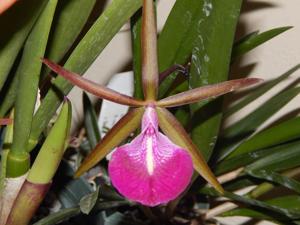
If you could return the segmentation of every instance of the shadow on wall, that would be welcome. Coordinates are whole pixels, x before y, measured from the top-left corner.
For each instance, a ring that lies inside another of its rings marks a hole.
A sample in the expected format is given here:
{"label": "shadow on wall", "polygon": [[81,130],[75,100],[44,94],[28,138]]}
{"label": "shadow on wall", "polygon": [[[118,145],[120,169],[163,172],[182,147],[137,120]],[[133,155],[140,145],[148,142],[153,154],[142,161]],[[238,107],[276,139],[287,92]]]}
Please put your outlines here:
{"label": "shadow on wall", "polygon": [[[256,65],[256,63],[252,63],[247,65],[243,64],[244,57],[239,57],[236,61],[232,66],[231,68],[230,79],[234,79],[243,78],[248,74],[252,72]],[[250,0],[244,0],[243,3],[241,11],[241,17],[244,14],[250,13],[254,11],[260,10],[264,10],[270,8],[278,7],[278,5],[273,2],[264,1],[254,2]],[[240,19],[237,25],[235,40],[238,40],[248,34],[255,31],[256,30],[249,31],[247,28],[247,24],[250,21],[246,21],[242,19]],[[256,29],[259,30],[259,27]],[[243,65],[245,66],[240,66]]]}

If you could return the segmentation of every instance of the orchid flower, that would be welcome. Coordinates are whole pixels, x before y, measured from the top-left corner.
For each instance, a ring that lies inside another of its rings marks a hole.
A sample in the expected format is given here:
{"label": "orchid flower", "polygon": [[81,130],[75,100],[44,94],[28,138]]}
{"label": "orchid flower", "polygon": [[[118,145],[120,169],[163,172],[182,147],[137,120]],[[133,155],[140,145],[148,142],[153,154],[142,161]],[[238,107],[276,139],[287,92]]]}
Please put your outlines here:
{"label": "orchid flower", "polygon": [[186,188],[189,183],[193,173],[193,166],[191,157],[185,150],[171,142],[166,136],[159,132],[157,114],[153,106],[147,106],[142,119],[142,131],[131,143],[118,147],[113,154],[109,164],[109,174],[113,184],[119,192],[130,199],[149,206],[155,206],[162,203],[165,203],[175,198]]}
{"label": "orchid flower", "polygon": [[[158,86],[159,82],[157,56],[157,35],[153,0],[144,0],[143,5],[142,36],[142,83],[145,100],[140,100],[117,92],[86,79],[46,59],[42,61],[51,69],[75,85],[101,98],[132,107],[129,112],[121,118],[87,157],[76,173],[76,178],[94,166],[110,152],[117,147],[109,163],[109,173],[112,183],[119,192],[129,199],[148,206],[154,206],[168,202],[179,196],[189,185],[194,169],[218,191],[223,194],[223,189],[208,166],[200,151],[191,139],[177,119],[166,108],[189,104],[219,96],[243,87],[258,83],[260,79],[253,78],[233,80],[193,89],[159,100],[157,98]],[[134,138],[130,143],[120,146],[118,145],[141,125],[141,133]],[[164,133],[159,132],[159,127]]]}

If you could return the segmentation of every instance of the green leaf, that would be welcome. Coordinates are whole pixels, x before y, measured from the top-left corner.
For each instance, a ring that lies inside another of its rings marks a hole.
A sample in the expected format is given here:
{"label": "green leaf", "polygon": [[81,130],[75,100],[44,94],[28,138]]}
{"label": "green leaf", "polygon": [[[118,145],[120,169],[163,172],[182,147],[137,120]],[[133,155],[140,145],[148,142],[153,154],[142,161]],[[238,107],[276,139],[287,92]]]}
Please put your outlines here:
{"label": "green leaf", "polygon": [[254,162],[246,167],[246,171],[263,169],[268,170],[276,171],[280,171],[295,167],[300,165],[300,141],[297,141],[283,145],[278,146],[274,148],[273,153],[266,156]]}
{"label": "green leaf", "polygon": [[217,175],[220,175],[233,170],[247,165],[250,164],[256,160],[269,155],[273,153],[277,150],[278,150],[278,146],[276,146],[270,148],[256,151],[243,154],[227,159],[227,158],[218,163],[215,168],[214,171]]}
{"label": "green leaf", "polygon": [[12,79],[11,83],[8,84],[8,89],[5,93],[5,96],[3,96],[0,107],[0,117],[4,117],[13,106],[14,105],[17,94],[19,79],[18,74],[14,74],[14,76]]}
{"label": "green leaf", "polygon": [[27,1],[22,1],[14,6],[0,17],[0,26],[3,31],[0,37],[0,86],[0,90],[1,90],[19,52],[22,47],[25,40],[46,3],[48,0],[29,0]]}
{"label": "green leaf", "polygon": [[[32,224],[35,225],[52,225],[60,223],[80,214],[81,212],[80,207],[74,207],[72,208],[62,209],[58,212],[51,214],[36,223]],[[95,209],[96,210],[98,211],[103,210],[114,208],[126,205],[129,203],[126,201],[109,201],[107,202],[100,202],[96,204]],[[109,220],[110,218],[108,217],[104,220]]]}
{"label": "green leaf", "polygon": [[138,10],[131,19],[131,37],[132,43],[133,61],[134,81],[134,96],[139,99],[143,99],[142,80],[142,59],[141,54],[142,56],[141,50],[142,52],[141,45],[141,18],[142,10]]}
{"label": "green leaf", "polygon": [[224,117],[227,117],[233,114],[241,109],[268,91],[276,85],[283,81],[300,68],[300,64],[298,64],[283,74],[276,78],[263,84],[259,87],[255,88],[255,91],[252,91],[244,97],[241,101],[234,105],[228,108],[224,113]]}
{"label": "green leaf", "polygon": [[59,171],[55,180],[56,184],[56,188],[59,190],[56,193],[57,197],[61,203],[63,208],[69,208],[74,207],[79,205],[80,199],[86,195],[90,194],[93,190],[91,184],[89,184],[85,178],[81,177],[78,179],[73,179],[74,174],[74,170],[68,162],[63,160],[59,169]]}
{"label": "green leaf", "polygon": [[261,149],[276,145],[282,143],[290,141],[296,139],[300,137],[300,117],[296,117],[281,123],[280,124],[265,130],[257,134],[245,141],[235,149],[232,153],[228,155],[227,159],[229,159],[235,156],[250,152]]}
{"label": "green leaf", "polygon": [[57,0],[50,0],[44,10],[39,17],[26,41],[23,51],[21,61],[16,72],[16,76],[20,79],[18,86],[18,96],[16,100],[14,122],[14,135],[11,149],[8,156],[7,165],[7,177],[19,177],[26,173],[29,169],[30,160],[27,151],[27,145],[30,133],[32,121],[38,90],[38,85],[41,68],[42,65],[39,58],[44,54],[46,47],[47,41],[51,26],[54,13],[56,8]]}
{"label": "green leaf", "polygon": [[96,146],[100,139],[100,134],[95,110],[87,94],[85,93],[83,93],[83,98],[84,118],[84,122],[87,133],[87,137],[91,146],[91,148],[94,148]]}
{"label": "green leaf", "polygon": [[38,154],[28,175],[26,179],[32,183],[46,184],[51,182],[62,159],[65,150],[68,145],[69,139],[69,135],[71,123],[72,113],[71,103],[67,100],[63,105],[59,115],[54,125],[50,131]]}
{"label": "green leaf", "polygon": [[284,32],[292,28],[291,26],[287,26],[285,27],[281,27],[272,29],[267,31],[260,34],[256,33],[254,33],[246,39],[240,41],[236,44],[234,46],[232,54],[232,58],[234,59],[250,51],[260,45],[266,42]]}
{"label": "green leaf", "polygon": [[[158,43],[158,47],[159,69],[160,72],[164,71],[170,67],[175,64],[185,64],[188,60],[191,55],[194,44],[194,41],[197,35],[197,29],[195,29],[196,25],[203,14],[202,9],[203,1],[195,0],[177,0],[171,12],[170,13],[163,29],[159,36]],[[176,78],[176,74],[172,74],[165,79],[160,86],[159,94],[160,98],[165,96],[171,85]]]}
{"label": "green leaf", "polygon": [[259,32],[258,30],[247,34],[239,39],[240,40],[235,41],[234,46],[233,44],[233,48],[236,46],[241,44],[245,42],[253,37],[254,37],[258,36],[256,35],[260,33]]}
{"label": "green leaf", "polygon": [[79,204],[81,212],[85,214],[89,214],[94,207],[98,199],[99,193],[99,185],[95,191],[85,196],[80,200]]}
{"label": "green leaf", "polygon": [[38,87],[42,63],[40,59],[45,53],[48,38],[53,18],[57,3],[57,0],[49,0],[45,8],[38,19],[25,44],[21,61],[16,72],[19,78],[18,91],[15,108],[14,130],[14,134],[12,146],[10,154],[18,154],[21,152],[26,152],[29,138],[36,101],[38,93]]}
{"label": "green leaf", "polygon": [[[243,196],[228,192],[225,192],[224,197],[226,197],[232,200],[237,202],[242,203],[248,206],[259,207],[260,209],[269,210],[282,216],[284,216],[288,217],[292,219],[299,219],[300,217],[300,211],[296,208],[290,208],[282,207],[258,200],[251,198]],[[214,190],[210,188],[206,188],[205,190],[201,190],[205,193],[212,196],[219,196],[219,194]]]}
{"label": "green leaf", "polygon": [[[71,47],[80,33],[87,21],[95,4],[96,0],[77,0],[73,1],[59,1],[56,14],[54,18],[53,24],[53,28],[48,43],[46,57],[47,58],[55,62],[59,62]],[[42,79],[51,70],[43,70]]]}
{"label": "green leaf", "polygon": [[237,136],[241,136],[246,134],[253,133],[260,124],[261,124],[269,118],[276,112],[279,110],[286,104],[296,96],[298,95],[300,91],[300,87],[295,87],[281,92],[273,97],[267,101],[253,112],[249,114],[245,117],[228,128],[224,130],[224,137],[227,138],[232,138]]}
{"label": "green leaf", "polygon": [[[3,141],[2,148],[0,152],[1,159],[0,164],[0,199],[2,195],[3,197],[3,191],[5,186],[5,182],[7,166],[7,159],[9,151],[10,150],[13,137],[13,123],[12,123],[8,125],[7,125],[5,130],[4,131],[4,136]],[[13,118],[14,113],[12,109],[12,111],[10,114],[10,119],[14,119]]]}
{"label": "green leaf", "polygon": [[263,170],[247,170],[247,173],[252,176],[258,178],[264,179],[281,185],[294,191],[299,194],[300,194],[300,182],[299,182],[296,180],[285,175],[282,175],[273,171],[269,170],[261,169]]}
{"label": "green leaf", "polygon": [[81,211],[79,207],[76,207],[72,208],[60,209],[60,211],[49,215],[49,216],[46,217],[33,224],[34,225],[54,225],[67,220],[81,213]]}
{"label": "green leaf", "polygon": [[[204,1],[202,10],[204,15],[202,19],[198,20],[198,24],[193,28],[198,31],[198,33],[192,54],[192,62],[189,83],[191,88],[194,88],[227,80],[231,58],[231,54],[236,26],[239,17],[242,0],[221,1],[215,0],[210,1]],[[191,137],[194,142],[201,150],[207,161],[210,157],[214,148],[219,131],[222,116],[221,111],[221,101],[220,99],[214,102],[210,102],[209,106],[203,107],[207,102],[204,101],[191,105],[192,114],[197,118],[193,120],[193,128],[191,132]]]}
{"label": "green leaf", "polygon": [[[141,5],[141,0],[114,0],[94,24],[77,46],[68,59],[64,67],[69,70],[80,74],[84,73],[113,37],[134,13]],[[32,131],[30,137],[31,141],[36,141],[41,133],[46,127],[62,100],[57,94],[57,89],[61,90],[65,95],[72,89],[72,85],[63,78],[58,76],[52,84],[56,87],[50,90],[49,90],[37,112],[34,117]]]}
{"label": "green leaf", "polygon": [[[273,214],[269,211],[263,211],[253,208],[254,209],[244,208],[239,208],[224,213],[220,216],[244,216],[259,219],[275,221],[280,222],[280,220],[284,224],[293,224],[292,221],[287,221],[287,217],[286,219],[285,216]],[[292,209],[300,210],[299,206],[300,202],[300,197],[295,195],[290,195],[292,196],[288,196],[280,197],[276,198],[265,201],[267,203],[281,208]]]}
{"label": "green leaf", "polygon": [[242,140],[250,136],[259,126],[273,115],[296,96],[300,93],[300,87],[294,87],[280,92],[276,95],[271,98],[262,105],[246,116],[231,126],[225,129],[221,141],[223,146],[218,151],[218,156],[219,160],[222,159],[235,149],[236,146],[239,145],[240,140]]}

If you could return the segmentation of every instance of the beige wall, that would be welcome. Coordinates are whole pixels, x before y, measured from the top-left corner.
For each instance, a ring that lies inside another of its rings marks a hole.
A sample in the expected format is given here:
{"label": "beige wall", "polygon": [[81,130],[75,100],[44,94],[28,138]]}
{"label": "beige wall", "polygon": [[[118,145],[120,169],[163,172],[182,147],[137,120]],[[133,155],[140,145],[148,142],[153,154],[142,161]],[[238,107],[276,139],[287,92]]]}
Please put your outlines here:
{"label": "beige wall", "polygon": [[[239,75],[247,65],[255,64],[251,71],[243,72],[243,74],[262,78],[267,80],[275,77],[281,74],[296,64],[300,62],[300,17],[299,12],[300,8],[300,4],[299,0],[264,0],[266,1],[251,0],[245,1],[245,6],[240,21],[238,33],[247,33],[257,30],[264,31],[276,27],[290,25],[294,26],[293,29],[263,45],[246,55],[240,63],[240,69],[235,68],[232,72],[233,75]],[[100,56],[86,73],[86,77],[94,80],[104,85],[113,74],[123,71],[130,62],[131,58],[131,53],[130,36],[128,30],[128,26],[125,26],[115,37]],[[161,28],[175,0],[160,0],[158,6],[158,23]],[[74,105],[74,122],[77,123],[81,117],[81,94],[79,89],[75,88],[70,95],[72,101]],[[235,115],[230,121],[235,121],[243,114],[247,113],[255,108],[255,105],[263,103],[269,97],[261,97],[256,102]],[[278,113],[276,114],[276,118],[287,112],[299,107],[299,103],[300,97],[294,100]],[[276,92],[300,76],[300,72],[296,72],[288,81],[277,87]],[[258,7],[256,10],[248,10]],[[273,91],[268,94],[275,93]]]}

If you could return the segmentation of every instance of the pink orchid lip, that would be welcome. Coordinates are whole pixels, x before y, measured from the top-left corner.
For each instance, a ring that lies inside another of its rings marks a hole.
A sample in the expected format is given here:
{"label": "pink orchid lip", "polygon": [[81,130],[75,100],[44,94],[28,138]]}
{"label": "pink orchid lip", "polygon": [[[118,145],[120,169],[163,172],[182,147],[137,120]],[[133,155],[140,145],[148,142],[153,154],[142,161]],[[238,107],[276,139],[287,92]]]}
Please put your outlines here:
{"label": "pink orchid lip", "polygon": [[142,121],[142,131],[131,143],[118,147],[112,155],[109,165],[109,173],[113,186],[123,195],[129,199],[148,206],[156,206],[160,204],[166,203],[174,199],[184,191],[190,182],[193,172],[193,166],[191,158],[187,151],[172,143],[166,136],[159,132],[157,115],[154,107],[148,106],[145,111]]}

